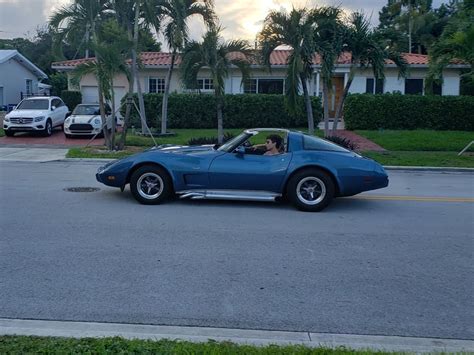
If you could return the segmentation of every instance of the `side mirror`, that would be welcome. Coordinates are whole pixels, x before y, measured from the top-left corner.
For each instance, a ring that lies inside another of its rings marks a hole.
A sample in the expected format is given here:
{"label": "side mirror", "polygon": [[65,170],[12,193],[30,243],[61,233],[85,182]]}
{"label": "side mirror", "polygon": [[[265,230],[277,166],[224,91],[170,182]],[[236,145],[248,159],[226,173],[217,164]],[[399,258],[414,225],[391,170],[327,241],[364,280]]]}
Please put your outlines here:
{"label": "side mirror", "polygon": [[236,148],[234,152],[238,154],[236,155],[244,155],[245,153],[245,148],[244,146],[240,146]]}
{"label": "side mirror", "polygon": [[68,111],[65,117],[67,118],[68,117],[73,113],[70,111]]}
{"label": "side mirror", "polygon": [[51,109],[51,111],[54,111],[56,108],[56,106],[52,106]]}

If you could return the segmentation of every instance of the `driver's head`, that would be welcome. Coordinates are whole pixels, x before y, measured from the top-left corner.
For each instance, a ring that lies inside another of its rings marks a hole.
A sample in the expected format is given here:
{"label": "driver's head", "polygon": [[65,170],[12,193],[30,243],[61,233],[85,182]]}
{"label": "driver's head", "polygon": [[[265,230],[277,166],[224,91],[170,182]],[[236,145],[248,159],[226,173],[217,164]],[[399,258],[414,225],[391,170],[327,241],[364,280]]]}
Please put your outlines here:
{"label": "driver's head", "polygon": [[281,149],[283,141],[281,137],[279,135],[273,134],[266,137],[266,141],[265,145],[267,150],[270,150],[274,148],[272,147],[276,147],[279,151]]}

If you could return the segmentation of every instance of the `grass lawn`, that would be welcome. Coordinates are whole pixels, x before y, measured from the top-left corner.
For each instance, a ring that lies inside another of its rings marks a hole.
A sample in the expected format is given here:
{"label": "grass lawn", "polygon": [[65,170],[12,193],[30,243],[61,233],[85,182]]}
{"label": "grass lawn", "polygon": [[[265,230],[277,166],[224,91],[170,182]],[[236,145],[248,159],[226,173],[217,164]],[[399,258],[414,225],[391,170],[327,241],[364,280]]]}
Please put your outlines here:
{"label": "grass lawn", "polygon": [[0,137],[3,137],[5,134],[3,128],[0,128]]}
{"label": "grass lawn", "polygon": [[247,345],[238,345],[228,342],[220,342],[210,341],[206,343],[195,343],[179,341],[162,340],[158,341],[144,340],[127,340],[118,337],[97,339],[91,338],[78,339],[68,338],[40,337],[14,336],[0,336],[0,354],[7,354],[131,354],[212,354],[216,355],[221,354],[256,354],[274,355],[281,354],[305,355],[316,354],[332,354],[336,355],[349,354],[389,354],[385,352],[365,351],[355,351],[344,348],[339,348],[335,350],[324,348],[310,348],[296,345],[292,346],[274,346],[258,347]]}
{"label": "grass lawn", "polygon": [[367,152],[362,152],[362,154],[375,160],[381,164],[391,166],[421,166],[444,167],[461,167],[474,168],[474,157],[473,153],[465,153],[461,156],[457,156],[458,152],[435,152],[413,151],[393,151],[381,152],[365,151]]}
{"label": "grass lawn", "polygon": [[[459,152],[470,142],[474,140],[474,132],[462,131],[445,131],[423,130],[382,130],[378,131],[372,130],[356,130],[355,133],[365,137],[390,151],[451,151]],[[474,147],[470,147],[470,151],[474,151]]]}

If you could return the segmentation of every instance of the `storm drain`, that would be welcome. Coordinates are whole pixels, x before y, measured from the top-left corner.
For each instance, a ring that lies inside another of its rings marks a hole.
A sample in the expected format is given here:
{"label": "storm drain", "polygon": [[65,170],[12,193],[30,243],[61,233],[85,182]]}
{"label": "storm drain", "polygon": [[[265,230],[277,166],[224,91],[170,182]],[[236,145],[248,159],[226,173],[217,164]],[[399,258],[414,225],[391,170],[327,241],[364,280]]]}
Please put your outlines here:
{"label": "storm drain", "polygon": [[68,187],[70,188],[65,188],[64,191],[71,192],[95,192],[100,190],[100,188],[90,187]]}

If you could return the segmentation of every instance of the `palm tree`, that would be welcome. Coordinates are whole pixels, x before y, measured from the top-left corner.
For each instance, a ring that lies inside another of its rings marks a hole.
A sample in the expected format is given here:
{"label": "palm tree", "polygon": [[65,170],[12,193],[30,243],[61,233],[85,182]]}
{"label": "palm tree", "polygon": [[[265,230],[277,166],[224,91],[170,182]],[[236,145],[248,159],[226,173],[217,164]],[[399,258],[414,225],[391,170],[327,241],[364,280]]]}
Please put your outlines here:
{"label": "palm tree", "polygon": [[77,34],[84,34],[83,39],[85,43],[85,58],[89,58],[89,53],[91,45],[91,41],[96,35],[96,29],[97,23],[104,15],[108,9],[108,0],[76,0],[71,4],[63,7],[53,14],[48,23],[55,34],[54,45],[58,53],[61,45],[64,41],[68,41],[72,42],[77,41]]}
{"label": "palm tree", "polygon": [[[91,46],[96,55],[95,59],[86,62],[77,66],[73,73],[73,80],[77,82],[84,76],[90,74],[94,75],[97,78],[99,103],[101,117],[106,146],[111,150],[115,149],[115,116],[114,77],[118,74],[124,74],[129,76],[129,70],[126,61],[126,56],[123,51],[123,43],[118,42],[112,44],[103,42],[99,43],[96,41]],[[105,105],[106,102],[112,102],[112,112],[111,123],[106,122]]]}
{"label": "palm tree", "polygon": [[301,85],[303,92],[308,122],[308,130],[310,134],[314,134],[314,121],[311,102],[307,86],[307,82],[310,78],[312,74],[312,59],[315,49],[313,37],[314,35],[313,26],[313,22],[306,8],[298,9],[293,8],[289,14],[281,11],[272,11],[266,17],[262,31],[259,33],[258,38],[261,44],[262,55],[264,63],[270,68],[270,55],[277,47],[283,45],[291,47],[291,53],[288,59],[288,67],[285,84],[288,108],[294,113],[297,111],[297,100]]}
{"label": "palm tree", "polygon": [[215,19],[212,0],[154,0],[154,13],[161,21],[164,27],[163,33],[166,41],[171,51],[171,62],[166,79],[165,90],[163,97],[161,124],[161,133],[166,135],[167,129],[167,109],[171,78],[177,55],[184,47],[188,39],[189,30],[188,27],[188,19],[193,16],[201,16],[208,26],[212,26]]}
{"label": "palm tree", "polygon": [[343,50],[346,29],[342,21],[342,10],[338,7],[327,6],[318,8],[311,10],[311,20],[315,23],[314,38],[314,42],[315,50],[319,55],[321,59],[321,74],[323,90],[323,106],[324,128],[325,136],[329,136],[329,98],[332,88],[332,79],[336,64],[339,57]]}
{"label": "palm tree", "polygon": [[241,40],[223,41],[220,35],[221,27],[211,27],[204,36],[202,42],[191,41],[185,47],[183,53],[181,67],[183,81],[188,88],[196,88],[197,84],[197,77],[200,70],[204,68],[209,69],[213,83],[216,100],[216,105],[218,129],[218,143],[222,145],[223,139],[223,110],[224,88],[224,82],[232,66],[238,67],[242,74],[242,83],[248,80],[250,65],[247,59],[251,54],[251,50],[247,42]]}
{"label": "palm tree", "polygon": [[384,79],[384,71],[386,59],[394,62],[399,69],[399,76],[405,76],[407,67],[405,61],[400,53],[384,48],[379,38],[378,33],[371,29],[369,20],[362,13],[354,12],[351,16],[348,26],[345,26],[343,42],[343,46],[334,49],[338,57],[344,51],[351,53],[350,68],[348,79],[344,88],[343,93],[337,105],[336,113],[332,130],[334,135],[336,130],[338,121],[341,117],[344,103],[358,68],[372,67],[375,79]]}
{"label": "palm tree", "polygon": [[122,135],[118,147],[119,149],[123,149],[126,139],[127,129],[129,124],[134,85],[136,82],[138,96],[140,115],[141,131],[145,133],[146,121],[146,115],[143,97],[140,82],[138,78],[138,51],[140,28],[140,20],[142,26],[151,27],[159,31],[159,22],[157,18],[151,15],[153,12],[153,0],[113,0],[112,5],[118,22],[127,32],[128,40],[133,43],[130,55],[132,59],[131,68],[132,68],[129,83],[129,88],[127,96],[127,102]]}

